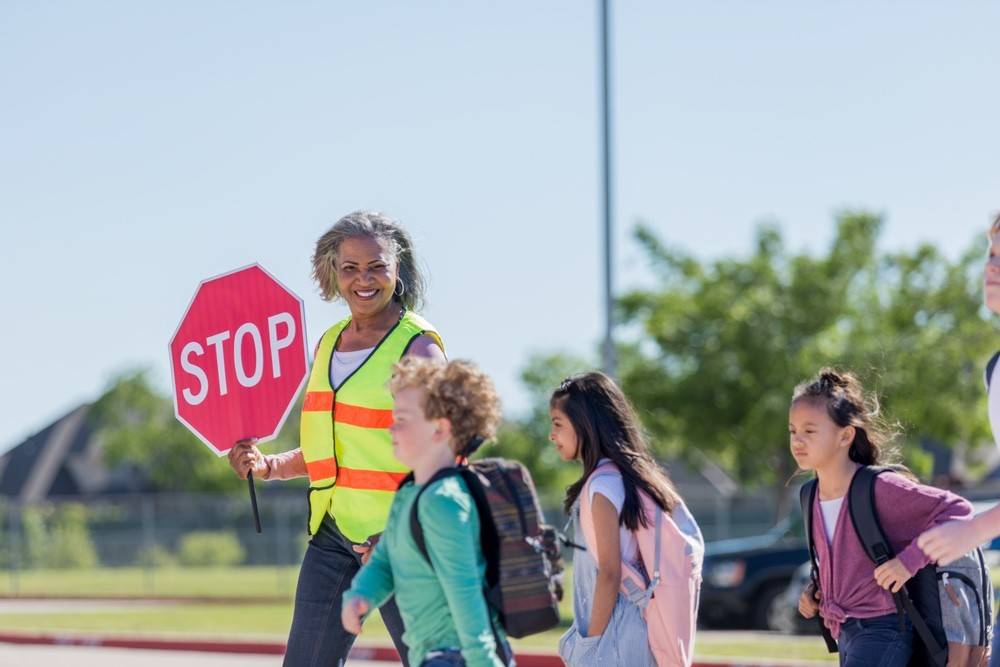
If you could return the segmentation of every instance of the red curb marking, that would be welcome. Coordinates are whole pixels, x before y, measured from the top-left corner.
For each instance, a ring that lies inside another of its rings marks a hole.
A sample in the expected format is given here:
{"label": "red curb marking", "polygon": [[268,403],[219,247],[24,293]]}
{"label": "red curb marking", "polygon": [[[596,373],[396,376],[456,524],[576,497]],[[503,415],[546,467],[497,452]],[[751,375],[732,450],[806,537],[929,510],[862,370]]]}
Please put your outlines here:
{"label": "red curb marking", "polygon": [[[192,639],[181,640],[72,634],[43,634],[0,632],[0,643],[27,645],[46,645],[79,646],[133,649],[187,651],[236,654],[283,655],[285,651],[285,643],[275,642],[247,641],[242,642]],[[399,661],[398,653],[393,646],[361,645],[353,648],[349,657],[355,660],[376,661]],[[519,667],[563,667],[563,662],[559,656],[553,654],[516,652],[516,660]],[[769,667],[768,663],[740,662],[736,663],[718,662],[696,662],[691,667]]]}

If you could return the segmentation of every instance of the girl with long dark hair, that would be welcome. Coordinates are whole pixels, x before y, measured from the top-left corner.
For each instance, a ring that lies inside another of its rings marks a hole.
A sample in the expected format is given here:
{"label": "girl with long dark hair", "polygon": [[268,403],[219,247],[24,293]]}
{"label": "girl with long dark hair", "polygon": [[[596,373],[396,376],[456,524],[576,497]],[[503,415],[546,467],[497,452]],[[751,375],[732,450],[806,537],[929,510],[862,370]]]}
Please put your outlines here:
{"label": "girl with long dark hair", "polygon": [[583,475],[566,490],[565,509],[575,520],[577,540],[586,544],[574,553],[574,623],[560,641],[560,654],[570,667],[589,665],[654,665],[663,660],[662,653],[651,649],[645,614],[635,599],[623,592],[623,569],[645,573],[660,569],[657,563],[643,563],[637,539],[645,531],[659,530],[665,514],[671,526],[683,524],[698,544],[685,555],[685,544],[680,541],[679,560],[694,560],[689,608],[679,611],[680,625],[689,627],[681,641],[681,664],[689,662],[693,639],[697,584],[700,579],[700,533],[670,480],[650,454],[634,410],[618,386],[602,372],[590,372],[566,379],[555,391],[550,399],[551,439],[563,461],[582,461]]}

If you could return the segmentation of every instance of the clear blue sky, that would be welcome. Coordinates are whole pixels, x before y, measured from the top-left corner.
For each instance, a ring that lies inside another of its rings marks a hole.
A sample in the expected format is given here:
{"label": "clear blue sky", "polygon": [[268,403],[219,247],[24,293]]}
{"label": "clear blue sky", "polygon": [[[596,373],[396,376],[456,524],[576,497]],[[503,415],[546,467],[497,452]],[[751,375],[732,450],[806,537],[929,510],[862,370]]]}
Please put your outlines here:
{"label": "clear blue sky", "polygon": [[[79,403],[96,397],[114,372],[146,364],[167,384],[167,343],[199,279],[257,260],[305,298],[311,340],[345,311],[320,301],[308,276],[314,240],[342,214],[358,208],[381,209],[406,223],[432,276],[427,315],[444,333],[452,356],[473,358],[493,374],[511,411],[524,409],[516,374],[531,351],[562,349],[590,353],[600,337],[597,10],[590,1],[500,3],[6,2],[0,5],[0,276],[4,373],[0,387],[0,451]],[[886,248],[932,241],[953,255],[968,245],[1000,205],[1000,39],[1000,4],[987,2],[648,2],[615,3],[618,284],[642,282],[645,271],[628,231],[640,217],[654,225],[667,241],[706,257],[747,251],[757,221],[778,220],[793,246],[821,249],[830,238],[832,214],[843,207],[866,207],[887,215]]]}

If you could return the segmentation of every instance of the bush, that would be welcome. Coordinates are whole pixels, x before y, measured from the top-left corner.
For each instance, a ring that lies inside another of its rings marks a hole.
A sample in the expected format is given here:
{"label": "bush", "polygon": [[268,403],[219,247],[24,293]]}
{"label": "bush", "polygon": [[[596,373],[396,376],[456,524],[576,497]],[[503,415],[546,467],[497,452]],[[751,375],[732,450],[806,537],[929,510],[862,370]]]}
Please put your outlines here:
{"label": "bush", "polygon": [[98,565],[97,553],[88,528],[86,507],[77,503],[69,503],[64,505],[27,507],[23,511],[21,517],[26,556],[26,568],[53,568],[57,569],[90,568]]}
{"label": "bush", "polygon": [[181,564],[187,566],[230,566],[242,563],[246,555],[243,547],[234,533],[225,532],[199,531],[186,534],[181,540],[178,554]]}
{"label": "bush", "polygon": [[51,532],[52,547],[49,556],[49,568],[92,568],[98,565],[97,553],[88,528],[86,508],[79,504],[73,503],[62,506],[56,513]]}
{"label": "bush", "polygon": [[165,547],[161,545],[155,545],[151,547],[143,548],[139,553],[137,559],[137,565],[142,567],[161,568],[175,567],[178,563],[178,558]]}

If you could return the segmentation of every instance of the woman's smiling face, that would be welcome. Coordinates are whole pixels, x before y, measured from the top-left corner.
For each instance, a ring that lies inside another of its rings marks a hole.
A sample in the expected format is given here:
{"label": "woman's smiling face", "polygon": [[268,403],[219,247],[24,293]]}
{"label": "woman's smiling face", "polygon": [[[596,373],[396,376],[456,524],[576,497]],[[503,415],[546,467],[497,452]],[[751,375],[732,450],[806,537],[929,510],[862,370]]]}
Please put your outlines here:
{"label": "woman's smiling face", "polygon": [[398,274],[396,258],[384,242],[373,237],[359,236],[345,239],[337,250],[336,271],[339,293],[346,301],[353,316],[373,316],[385,310],[392,301]]}

